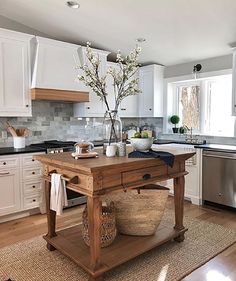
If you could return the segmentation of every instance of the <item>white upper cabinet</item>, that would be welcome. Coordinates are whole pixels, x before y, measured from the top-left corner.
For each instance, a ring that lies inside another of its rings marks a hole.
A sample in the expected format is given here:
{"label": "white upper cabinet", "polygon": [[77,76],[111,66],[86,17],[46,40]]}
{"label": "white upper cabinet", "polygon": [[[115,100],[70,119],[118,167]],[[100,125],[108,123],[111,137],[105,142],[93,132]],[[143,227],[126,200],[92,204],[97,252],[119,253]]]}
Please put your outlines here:
{"label": "white upper cabinet", "polygon": [[163,75],[164,67],[160,65],[150,65],[139,68],[139,76],[140,90],[143,92],[138,95],[139,99],[139,117],[163,117]]}
{"label": "white upper cabinet", "polygon": [[[87,92],[88,90],[89,92],[89,102],[79,103],[74,104],[74,116],[77,117],[104,117],[105,111],[106,111],[106,107],[97,95],[97,94],[92,91],[84,86]],[[93,49],[94,54],[98,56],[99,56],[100,64],[99,72],[101,75],[105,75],[107,67],[107,57],[109,53],[109,52],[104,51],[95,49]],[[79,60],[81,64],[83,64],[87,62],[86,55],[86,47],[81,47],[81,48],[78,53],[79,53]],[[80,73],[80,71],[77,72]]]}
{"label": "white upper cabinet", "polygon": [[234,48],[233,51],[233,60],[232,77],[232,115],[236,116],[236,48]]}
{"label": "white upper cabinet", "polygon": [[[119,112],[119,116],[122,117],[138,117],[138,95],[131,95],[133,96],[129,96],[123,99],[120,105],[118,110]],[[114,109],[115,103],[115,95],[114,91],[113,80],[111,75],[108,75],[107,78],[107,89],[108,95],[107,99],[111,109]],[[118,71],[119,67],[116,63],[111,62],[107,62],[107,67],[111,67],[117,69]],[[134,77],[136,76],[132,76],[132,79],[136,78]],[[138,72],[136,75],[137,78],[138,74]]]}
{"label": "white upper cabinet", "polygon": [[7,30],[3,29],[0,29],[0,116],[31,116],[31,109],[30,86],[31,82],[30,61],[30,42],[34,36],[22,33]]}
{"label": "white upper cabinet", "polygon": [[77,91],[86,91],[86,89],[82,83],[77,79],[78,73],[78,69],[75,68],[79,65],[79,58],[78,51],[81,47],[81,46],[55,40],[40,37],[36,37],[37,42],[36,49],[36,53],[33,73],[32,84],[32,88],[56,89],[60,90]]}

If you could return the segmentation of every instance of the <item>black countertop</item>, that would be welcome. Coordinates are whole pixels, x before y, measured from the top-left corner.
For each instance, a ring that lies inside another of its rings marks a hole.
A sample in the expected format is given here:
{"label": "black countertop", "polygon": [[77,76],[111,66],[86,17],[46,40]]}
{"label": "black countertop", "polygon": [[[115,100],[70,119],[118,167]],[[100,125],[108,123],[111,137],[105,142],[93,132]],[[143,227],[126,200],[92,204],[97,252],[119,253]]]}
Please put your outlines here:
{"label": "black countertop", "polygon": [[[26,148],[19,149],[15,149],[12,147],[0,147],[0,155],[7,155],[23,153],[31,153],[42,152],[46,152],[46,149],[37,147],[29,146],[24,147]],[[226,152],[231,152],[236,153],[236,145],[231,145],[211,144],[194,144],[194,147],[206,150],[210,150]],[[161,139],[154,140],[153,144],[169,144],[173,143],[182,144],[186,144],[193,145],[193,143],[191,143],[183,141],[167,140],[162,139]],[[95,142],[94,143],[95,147],[102,146],[104,142],[97,141]]]}
{"label": "black countertop", "polygon": [[235,146],[233,145],[229,145],[213,144],[204,144],[202,145],[195,145],[195,148],[200,148],[206,150],[226,152],[229,152],[236,153],[236,144]]}
{"label": "black countertop", "polygon": [[197,145],[202,145],[202,143],[200,144],[195,143],[197,142],[189,142],[182,140],[184,141],[178,140],[167,140],[161,139],[157,139],[152,143],[157,144],[169,144],[173,143],[178,144],[182,144]]}
{"label": "black countertop", "polygon": [[12,147],[1,147],[0,150],[0,155],[7,155],[23,153],[30,153],[41,152],[45,152],[47,151],[43,148],[39,148],[27,146],[24,148],[20,149],[16,149]]}

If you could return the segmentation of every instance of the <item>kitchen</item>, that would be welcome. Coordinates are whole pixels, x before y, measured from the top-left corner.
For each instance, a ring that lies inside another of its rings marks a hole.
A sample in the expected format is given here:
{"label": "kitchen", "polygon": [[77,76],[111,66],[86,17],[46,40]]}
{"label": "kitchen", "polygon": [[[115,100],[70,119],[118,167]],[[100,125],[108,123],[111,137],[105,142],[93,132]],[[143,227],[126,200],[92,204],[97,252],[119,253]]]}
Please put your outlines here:
{"label": "kitchen", "polygon": [[[84,34],[84,39],[79,42],[63,32],[56,34],[51,26],[47,34],[46,22],[50,19],[46,11],[45,18],[47,20],[41,29],[32,18],[24,19],[26,11],[22,0],[18,4],[19,16],[13,10],[14,0],[0,4],[1,70],[1,102],[0,109],[1,133],[0,143],[1,173],[10,173],[1,183],[0,216],[2,239],[9,235],[9,241],[14,241],[10,234],[11,225],[22,224],[33,221],[34,216],[46,216],[39,214],[41,195],[39,191],[43,189],[41,164],[34,157],[51,151],[58,152],[64,149],[74,149],[74,144],[82,140],[91,141],[100,146],[103,140],[102,130],[105,107],[95,94],[91,94],[81,81],[76,80],[79,71],[75,67],[85,58],[86,42],[91,40],[96,47],[95,52],[99,54],[102,66],[101,72],[111,65],[115,67],[114,56],[110,58],[111,51],[116,52],[119,42],[112,46],[108,42],[106,46],[93,36]],[[216,157],[221,155],[213,155],[213,168],[210,169],[206,160],[211,158],[212,151],[227,152],[226,157],[234,158],[235,148],[235,136],[228,134],[200,134],[195,125],[193,135],[189,130],[183,134],[172,134],[172,126],[168,120],[171,115],[178,114],[182,119],[179,126],[188,124],[177,103],[172,100],[173,95],[169,89],[184,87],[182,81],[192,80],[202,81],[201,88],[206,79],[227,75],[235,72],[234,66],[235,52],[228,46],[220,53],[208,53],[180,61],[177,55],[183,55],[183,51],[175,52],[176,60],[168,61],[168,56],[165,57],[166,61],[161,65],[161,57],[156,59],[154,64],[147,64],[149,40],[145,41],[137,34],[129,46],[133,46],[138,42],[143,50],[140,56],[142,63],[138,74],[142,93],[128,97],[122,101],[119,112],[121,118],[125,139],[132,132],[139,130],[151,131],[155,139],[153,147],[162,150],[174,151],[179,147],[188,153],[197,152],[194,156],[186,161],[186,170],[190,173],[186,177],[185,209],[190,214],[195,212],[195,216],[206,217],[206,221],[222,223],[222,216],[228,217],[227,223],[233,228],[235,224],[235,189],[231,159],[225,164],[216,164]],[[13,139],[6,129],[7,122],[15,128],[29,128],[29,134],[25,139],[27,148],[13,149]],[[83,2],[78,10],[71,9],[61,2],[57,8],[65,12],[66,16],[76,21],[76,13],[83,10]],[[72,218],[81,206],[65,210],[65,218],[59,219],[59,223],[65,222],[69,227],[70,211]],[[34,236],[18,234],[24,240],[46,232],[44,224],[39,223],[42,228],[33,230]],[[221,165],[228,167],[219,178],[209,184],[205,170],[212,179],[212,169],[218,176],[222,171]],[[227,200],[228,194],[222,194],[222,187],[217,185],[223,176],[225,185],[229,186],[231,197]],[[189,276],[186,280],[199,276],[208,280],[198,269]],[[207,265],[217,272],[224,279],[219,267],[214,267],[214,258]],[[38,16],[37,11],[40,7],[29,2],[27,7]],[[210,209],[202,205],[205,201],[219,204]],[[204,185],[218,186],[216,190],[204,189]],[[173,189],[172,180],[162,183]],[[203,67],[200,71],[193,69],[198,63]],[[234,96],[231,114],[235,115]],[[232,207],[230,210],[221,209],[222,205]],[[54,1],[47,1],[51,10]],[[235,252],[235,245],[228,249]],[[10,186],[7,194],[5,190],[5,186]],[[110,103],[114,102],[112,97],[108,97]],[[109,81],[110,93],[113,85]],[[232,86],[234,92],[234,78]],[[81,32],[77,31],[77,37]],[[53,140],[57,142],[46,142]]]}

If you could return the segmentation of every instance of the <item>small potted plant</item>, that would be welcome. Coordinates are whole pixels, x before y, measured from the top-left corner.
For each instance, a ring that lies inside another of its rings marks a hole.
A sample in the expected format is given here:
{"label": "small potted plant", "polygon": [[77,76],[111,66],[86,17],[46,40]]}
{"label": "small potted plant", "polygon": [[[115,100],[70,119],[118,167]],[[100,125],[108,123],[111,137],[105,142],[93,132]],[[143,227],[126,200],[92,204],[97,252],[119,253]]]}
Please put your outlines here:
{"label": "small potted plant", "polygon": [[178,115],[173,115],[170,117],[170,121],[175,127],[172,128],[173,132],[174,133],[178,133],[179,128],[175,126],[179,123],[180,119]]}

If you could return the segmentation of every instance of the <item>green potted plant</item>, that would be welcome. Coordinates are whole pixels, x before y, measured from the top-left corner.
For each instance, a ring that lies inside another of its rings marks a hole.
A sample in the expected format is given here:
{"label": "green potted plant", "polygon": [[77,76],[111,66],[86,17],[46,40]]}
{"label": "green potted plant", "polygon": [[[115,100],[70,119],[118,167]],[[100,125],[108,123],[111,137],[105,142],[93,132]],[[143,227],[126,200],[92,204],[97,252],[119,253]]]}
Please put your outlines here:
{"label": "green potted plant", "polygon": [[178,133],[179,128],[175,126],[179,123],[180,119],[178,115],[172,115],[170,118],[170,122],[174,125],[173,129],[172,127],[173,133]]}

